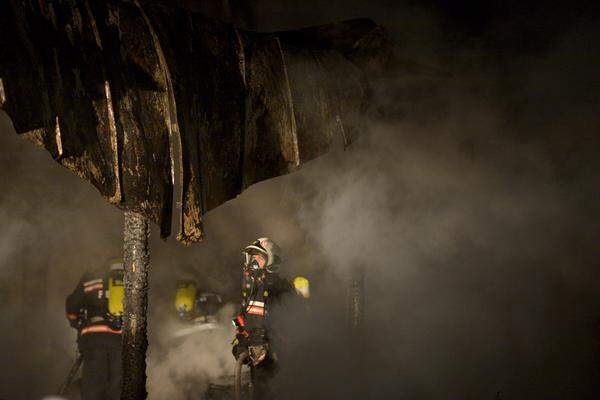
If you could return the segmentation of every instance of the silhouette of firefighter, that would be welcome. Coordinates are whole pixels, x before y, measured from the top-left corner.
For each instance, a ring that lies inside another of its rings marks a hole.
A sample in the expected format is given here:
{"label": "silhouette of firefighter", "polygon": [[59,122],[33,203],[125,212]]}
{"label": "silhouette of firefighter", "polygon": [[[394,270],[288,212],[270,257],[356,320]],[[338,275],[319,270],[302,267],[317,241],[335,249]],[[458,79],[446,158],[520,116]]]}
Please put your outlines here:
{"label": "silhouette of firefighter", "polygon": [[81,400],[116,400],[120,399],[122,368],[121,351],[122,321],[124,292],[123,277],[123,263],[119,258],[109,261],[108,272],[106,267],[93,271],[85,273],[75,289],[66,299],[66,315],[72,327],[78,330],[78,347],[83,359],[83,367],[81,385]]}
{"label": "silhouette of firefighter", "polygon": [[210,331],[216,329],[218,325],[218,314],[223,306],[223,302],[222,297],[218,294],[202,290],[202,289],[196,280],[188,279],[184,279],[177,282],[174,298],[174,306],[178,319],[180,328],[174,334],[175,337],[182,337],[204,331]]}
{"label": "silhouette of firefighter", "polygon": [[236,360],[244,352],[249,353],[249,362],[254,366],[253,389],[255,400],[273,398],[274,393],[269,383],[274,376],[278,368],[277,354],[273,347],[273,341],[275,334],[269,316],[274,305],[280,304],[284,294],[296,292],[304,298],[309,298],[308,279],[301,277],[297,277],[292,284],[278,274],[281,262],[280,247],[269,238],[259,238],[246,247],[243,252],[245,259],[243,267],[241,305],[239,314],[234,320],[237,331],[232,352]]}

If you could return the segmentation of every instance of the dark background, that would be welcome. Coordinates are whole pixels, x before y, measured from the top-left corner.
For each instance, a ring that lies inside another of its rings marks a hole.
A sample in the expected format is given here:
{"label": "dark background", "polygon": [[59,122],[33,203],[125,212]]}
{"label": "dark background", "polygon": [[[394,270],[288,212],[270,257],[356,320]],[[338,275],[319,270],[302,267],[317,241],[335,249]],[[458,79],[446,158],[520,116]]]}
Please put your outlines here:
{"label": "dark background", "polygon": [[[395,65],[389,74],[375,78],[375,96],[362,138],[346,151],[337,151],[309,164],[298,173],[261,183],[207,215],[207,241],[189,248],[152,236],[150,398],[181,399],[190,380],[201,384],[228,370],[227,335],[207,345],[201,341],[187,344],[184,351],[171,350],[163,338],[174,283],[178,277],[193,277],[232,300],[236,300],[241,248],[256,237],[269,234],[285,249],[285,276],[308,275],[314,286],[311,320],[299,323],[294,313],[282,318],[292,344],[282,356],[286,361],[277,382],[286,399],[330,398],[471,399],[596,399],[600,393],[600,306],[599,95],[598,71],[600,66],[598,5],[594,2],[536,1],[274,1],[231,2],[234,11],[218,2],[178,2],[259,31],[281,30],[368,16],[387,28],[395,44]],[[4,115],[0,127],[0,222],[0,308],[3,316],[0,334],[0,399],[36,399],[56,392],[74,355],[74,335],[63,316],[63,301],[86,268],[97,266],[121,251],[121,215],[84,182],[55,164],[46,153],[16,136]],[[362,356],[357,341],[349,335],[344,321],[344,292],[351,270],[365,267],[367,304]]]}

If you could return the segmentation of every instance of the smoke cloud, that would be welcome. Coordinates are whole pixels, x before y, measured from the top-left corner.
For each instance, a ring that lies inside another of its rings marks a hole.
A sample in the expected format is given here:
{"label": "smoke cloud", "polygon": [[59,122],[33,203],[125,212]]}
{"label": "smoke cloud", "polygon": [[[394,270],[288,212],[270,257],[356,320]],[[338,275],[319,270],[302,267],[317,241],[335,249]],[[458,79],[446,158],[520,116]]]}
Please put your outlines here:
{"label": "smoke cloud", "polygon": [[149,365],[149,399],[178,399],[199,398],[207,391],[209,383],[220,384],[231,384],[231,377],[234,366],[234,360],[231,354],[231,338],[235,335],[231,323],[231,317],[238,308],[232,304],[228,304],[219,312],[217,325],[214,329],[180,336],[183,329],[189,328],[188,324],[183,324],[173,318],[164,318],[164,315],[170,314],[167,310],[163,313],[163,321],[168,321],[159,326],[154,342],[155,346],[150,350]]}

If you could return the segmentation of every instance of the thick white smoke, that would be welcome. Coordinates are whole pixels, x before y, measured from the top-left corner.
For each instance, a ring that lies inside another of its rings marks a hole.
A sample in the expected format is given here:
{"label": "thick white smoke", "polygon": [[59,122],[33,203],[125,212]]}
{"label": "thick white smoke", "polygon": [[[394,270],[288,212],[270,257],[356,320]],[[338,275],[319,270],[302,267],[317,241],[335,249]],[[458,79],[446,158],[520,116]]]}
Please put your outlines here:
{"label": "thick white smoke", "polygon": [[234,364],[234,360],[231,354],[231,340],[234,335],[231,319],[236,307],[228,303],[219,313],[217,326],[211,330],[192,333],[178,338],[177,333],[184,329],[190,329],[189,325],[180,322],[163,315],[163,323],[155,337],[150,352],[148,370],[150,399],[161,399],[184,400],[203,397],[210,383],[231,384]]}

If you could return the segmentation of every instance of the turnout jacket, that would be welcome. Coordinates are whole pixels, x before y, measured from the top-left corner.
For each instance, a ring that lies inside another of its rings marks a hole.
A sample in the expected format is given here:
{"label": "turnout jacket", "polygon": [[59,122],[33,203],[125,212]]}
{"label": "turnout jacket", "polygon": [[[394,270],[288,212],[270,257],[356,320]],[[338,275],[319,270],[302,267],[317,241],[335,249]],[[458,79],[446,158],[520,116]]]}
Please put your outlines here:
{"label": "turnout jacket", "polygon": [[111,317],[108,311],[107,288],[107,277],[105,271],[94,271],[85,273],[74,290],[66,299],[66,316],[72,327],[78,330],[78,342],[80,350],[111,347],[120,348],[121,344],[121,322]]}
{"label": "turnout jacket", "polygon": [[238,333],[253,339],[262,340],[269,340],[269,332],[272,328],[269,319],[269,315],[272,310],[273,306],[281,302],[282,295],[292,291],[292,285],[286,280],[276,273],[269,273],[264,270],[260,270],[259,273],[253,273],[249,271],[244,271],[242,279],[242,295],[240,311],[235,321]]}

